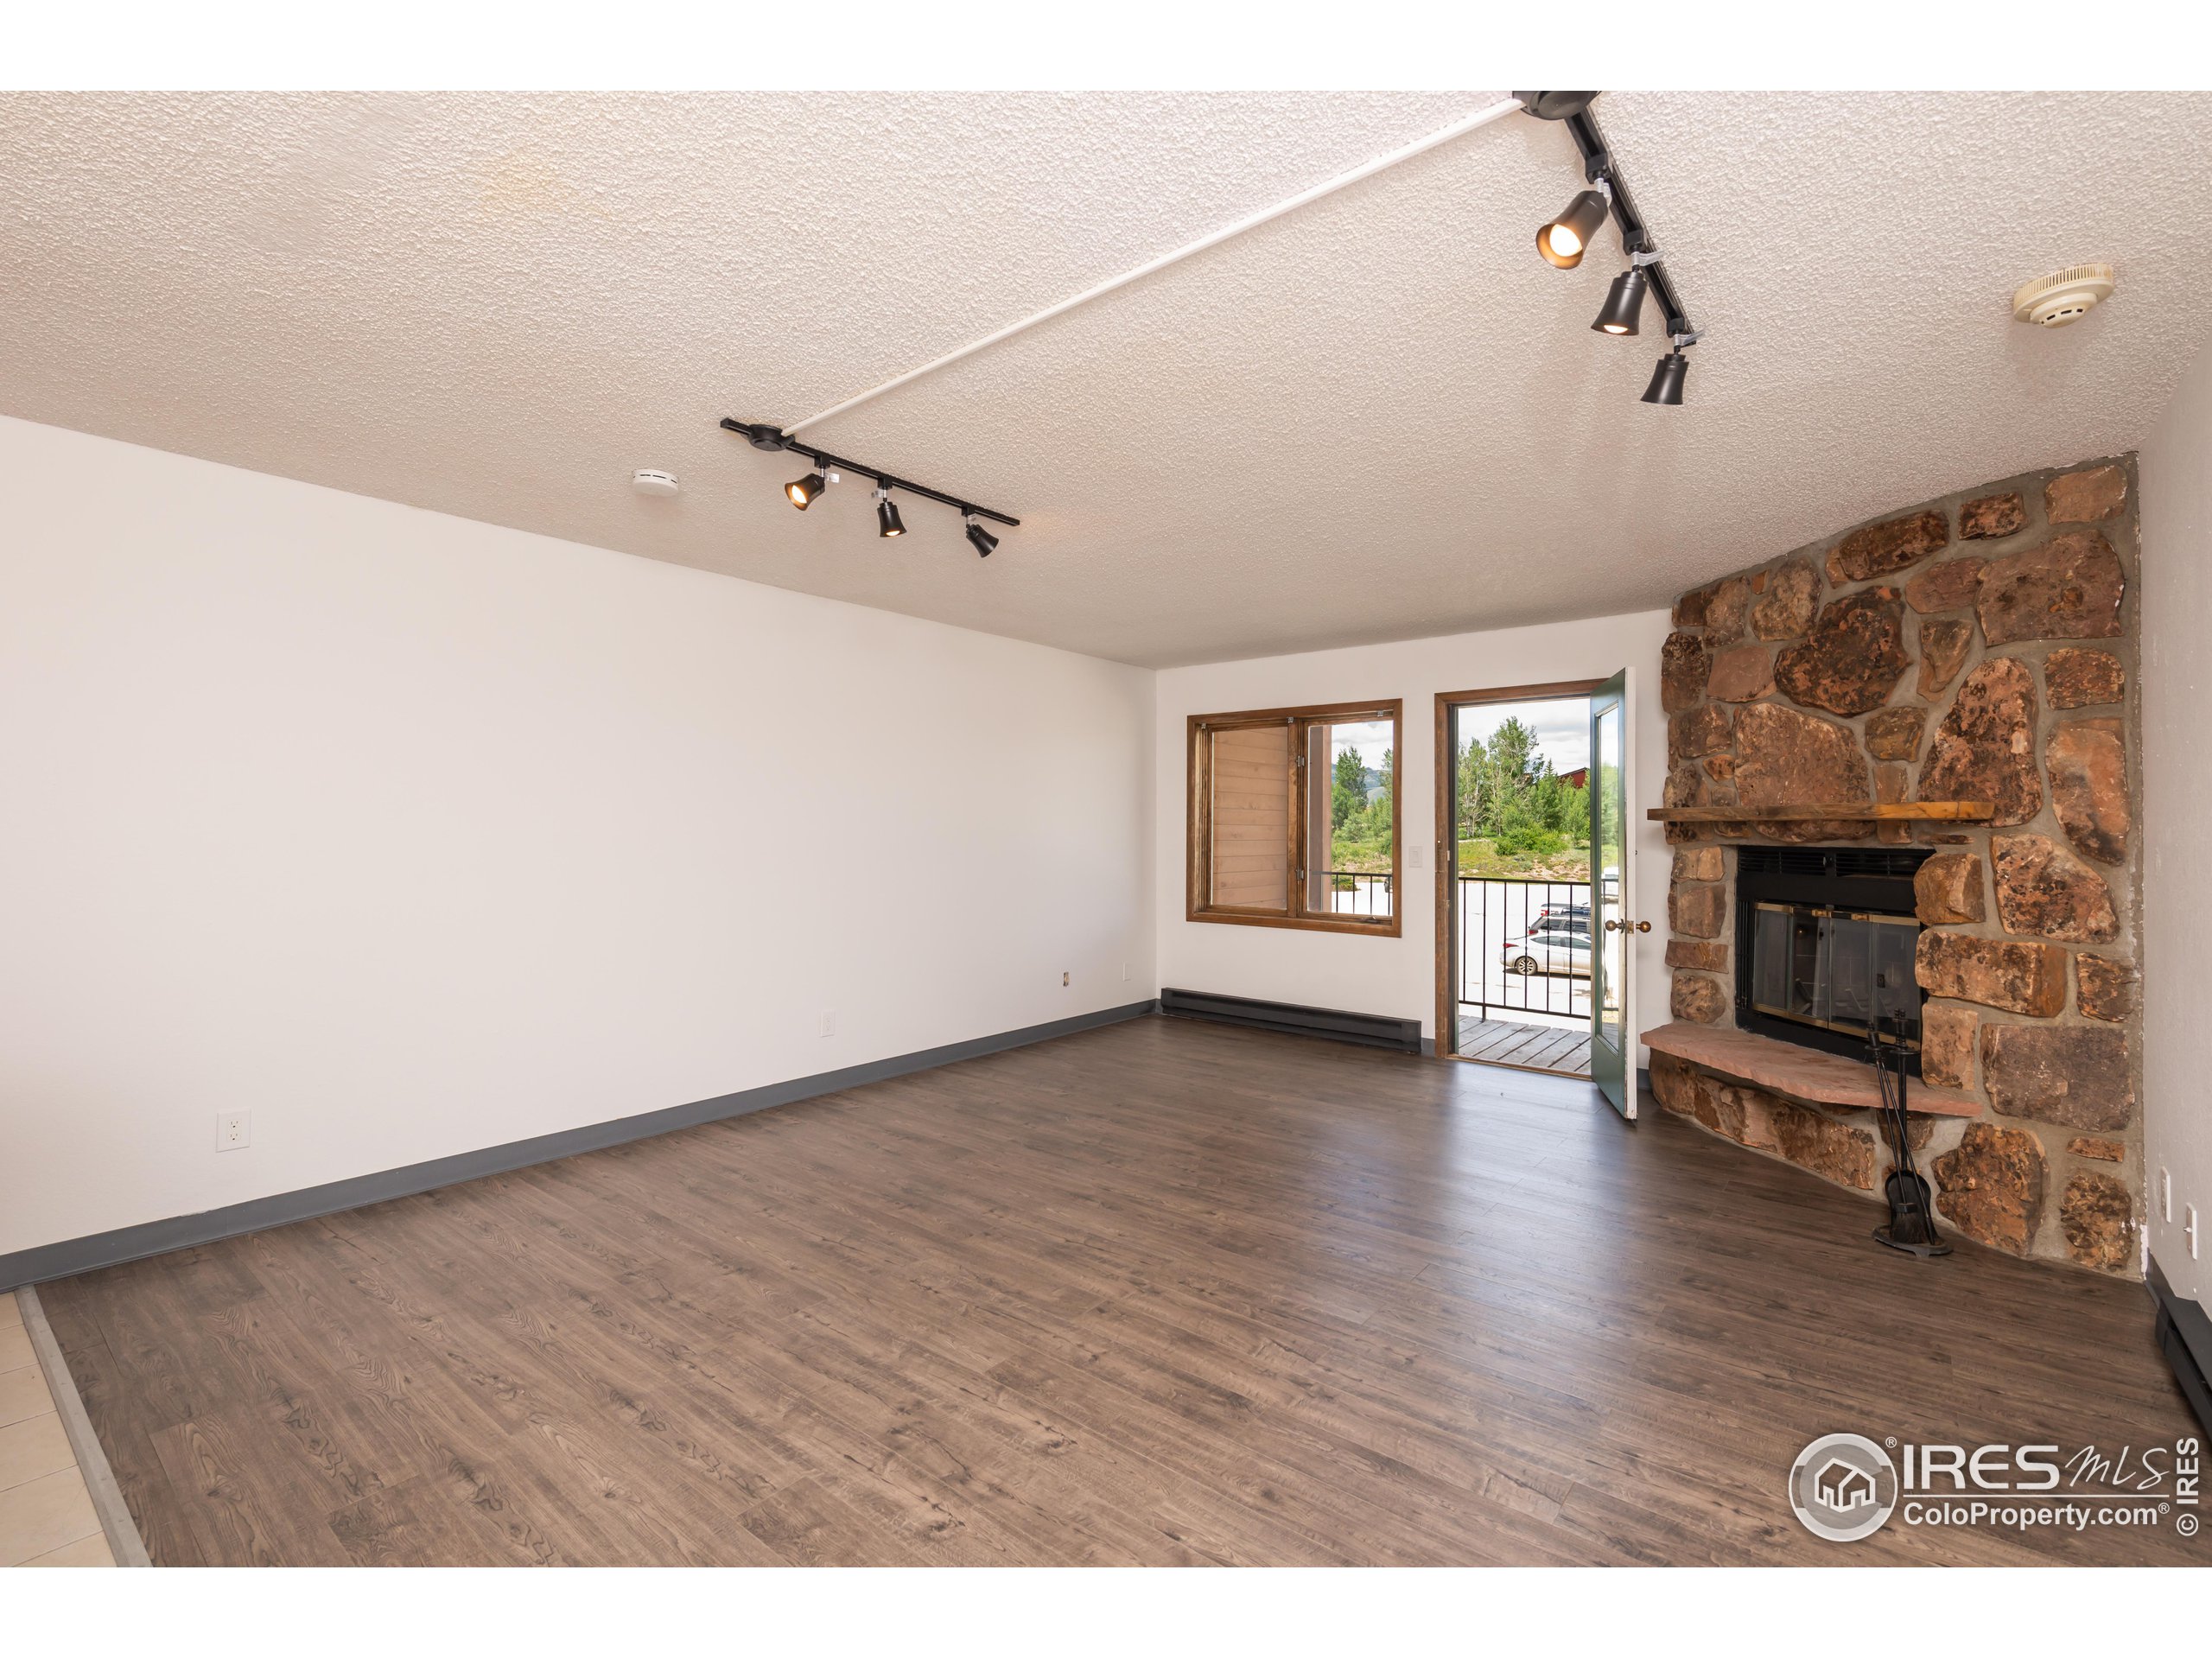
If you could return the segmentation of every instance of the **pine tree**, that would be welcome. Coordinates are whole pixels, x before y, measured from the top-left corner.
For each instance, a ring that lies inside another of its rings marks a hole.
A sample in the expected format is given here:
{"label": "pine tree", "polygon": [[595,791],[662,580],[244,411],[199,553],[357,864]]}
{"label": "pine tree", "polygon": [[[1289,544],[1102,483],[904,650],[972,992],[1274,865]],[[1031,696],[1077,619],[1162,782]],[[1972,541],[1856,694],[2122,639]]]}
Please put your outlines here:
{"label": "pine tree", "polygon": [[1345,835],[1348,825],[1354,824],[1365,805],[1365,768],[1357,752],[1348,747],[1338,753],[1333,763],[1331,797],[1332,830],[1340,837]]}

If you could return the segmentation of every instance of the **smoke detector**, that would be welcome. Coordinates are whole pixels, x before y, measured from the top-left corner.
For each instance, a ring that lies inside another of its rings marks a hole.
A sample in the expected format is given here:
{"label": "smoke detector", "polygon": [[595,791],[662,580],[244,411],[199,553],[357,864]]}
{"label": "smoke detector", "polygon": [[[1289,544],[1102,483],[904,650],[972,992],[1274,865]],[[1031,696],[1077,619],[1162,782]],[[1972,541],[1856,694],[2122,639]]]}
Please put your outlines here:
{"label": "smoke detector", "polygon": [[2020,286],[2012,298],[2015,320],[2046,327],[2061,327],[2078,320],[2113,292],[2116,273],[2109,264],[2085,264],[2069,267]]}
{"label": "smoke detector", "polygon": [[633,473],[632,486],[634,491],[643,496],[671,497],[678,493],[678,482],[675,475],[664,470],[641,467]]}

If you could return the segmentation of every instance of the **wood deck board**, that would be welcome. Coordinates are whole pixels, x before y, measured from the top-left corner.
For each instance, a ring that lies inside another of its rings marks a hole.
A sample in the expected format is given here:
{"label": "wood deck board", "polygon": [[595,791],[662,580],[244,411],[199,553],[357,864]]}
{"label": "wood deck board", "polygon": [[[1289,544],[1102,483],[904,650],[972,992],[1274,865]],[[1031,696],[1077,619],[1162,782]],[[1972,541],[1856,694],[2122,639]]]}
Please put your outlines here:
{"label": "wood deck board", "polygon": [[1589,1035],[1586,1029],[1531,1025],[1510,1020],[1488,1020],[1461,1016],[1458,1052],[1462,1058],[1552,1071],[1572,1076],[1589,1075]]}

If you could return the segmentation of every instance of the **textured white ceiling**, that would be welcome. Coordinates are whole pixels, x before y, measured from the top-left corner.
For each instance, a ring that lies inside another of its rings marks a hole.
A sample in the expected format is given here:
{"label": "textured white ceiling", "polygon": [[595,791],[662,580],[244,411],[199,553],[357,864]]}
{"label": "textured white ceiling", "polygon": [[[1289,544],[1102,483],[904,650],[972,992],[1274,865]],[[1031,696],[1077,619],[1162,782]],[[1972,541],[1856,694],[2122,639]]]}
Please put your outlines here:
{"label": "textured white ceiling", "polygon": [[[911,503],[907,537],[882,543],[858,483],[799,516],[776,487],[798,468],[715,429],[720,416],[788,423],[1503,96],[1466,94],[0,96],[0,412],[1135,663],[1164,664],[1637,609],[1903,502],[2138,443],[2206,327],[2203,250],[2212,243],[2212,99],[2203,96],[1606,93],[1597,109],[1707,342],[1695,348],[1685,408],[1638,403],[1660,340],[1609,340],[1587,327],[1618,263],[1606,245],[1571,274],[1538,261],[1532,234],[1580,183],[1571,143],[1558,126],[1514,116],[809,433],[818,442],[1022,516],[990,561],[971,556],[949,510]],[[2017,283],[2085,258],[2118,265],[2118,296],[2082,324],[2046,334],[2008,320]],[[636,466],[677,471],[678,499],[634,497]]]}

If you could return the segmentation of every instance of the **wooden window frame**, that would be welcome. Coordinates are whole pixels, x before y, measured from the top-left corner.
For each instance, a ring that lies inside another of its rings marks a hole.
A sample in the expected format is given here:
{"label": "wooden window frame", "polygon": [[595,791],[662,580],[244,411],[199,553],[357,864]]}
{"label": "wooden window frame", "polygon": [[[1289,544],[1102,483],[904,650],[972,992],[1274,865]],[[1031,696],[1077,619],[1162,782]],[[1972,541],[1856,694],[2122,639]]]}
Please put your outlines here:
{"label": "wooden window frame", "polygon": [[[1406,766],[1402,698],[1190,715],[1186,724],[1186,920],[1396,938],[1402,936],[1406,895],[1403,878],[1402,795]],[[1289,834],[1283,911],[1262,911],[1211,906],[1211,731],[1281,724],[1291,727],[1293,753],[1297,753],[1301,732],[1310,726],[1362,719],[1389,721],[1392,732],[1390,883],[1392,911],[1388,918],[1367,919],[1307,912],[1298,872],[1306,868],[1308,767],[1290,767]]]}

